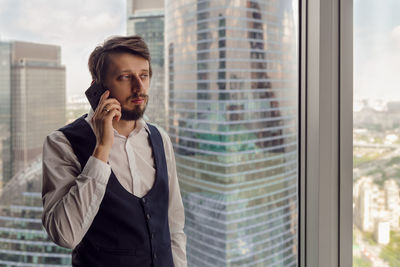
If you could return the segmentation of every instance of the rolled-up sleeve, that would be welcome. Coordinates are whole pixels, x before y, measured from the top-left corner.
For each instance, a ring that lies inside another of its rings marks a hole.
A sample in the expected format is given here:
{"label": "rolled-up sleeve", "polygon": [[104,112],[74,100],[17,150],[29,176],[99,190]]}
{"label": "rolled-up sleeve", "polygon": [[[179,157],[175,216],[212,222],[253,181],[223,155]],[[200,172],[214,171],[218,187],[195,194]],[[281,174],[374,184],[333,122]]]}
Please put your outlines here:
{"label": "rolled-up sleeve", "polygon": [[111,167],[106,163],[92,156],[90,157],[83,170],[66,137],[59,131],[55,131],[46,138],[43,148],[43,179],[42,190],[43,212],[42,219],[43,225],[52,240],[59,245],[68,248],[74,248],[83,238],[97,213],[105,192],[109,177],[111,173]]}

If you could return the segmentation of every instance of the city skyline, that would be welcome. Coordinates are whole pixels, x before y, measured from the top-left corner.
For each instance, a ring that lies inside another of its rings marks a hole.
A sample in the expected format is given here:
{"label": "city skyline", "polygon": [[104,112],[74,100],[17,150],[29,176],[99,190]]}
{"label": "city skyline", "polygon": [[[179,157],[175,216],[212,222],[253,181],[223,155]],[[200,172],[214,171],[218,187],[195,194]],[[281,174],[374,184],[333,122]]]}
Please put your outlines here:
{"label": "city skyline", "polygon": [[[279,249],[260,248],[265,252],[284,254],[284,260],[295,254],[297,242],[288,233],[297,234],[297,201],[292,193],[297,189],[295,168],[297,151],[294,147],[297,125],[292,124],[296,116],[291,113],[287,99],[291,97],[289,89],[296,86],[290,85],[282,91],[284,81],[293,70],[279,62],[285,60],[279,56],[271,56],[271,50],[280,50],[287,61],[293,51],[277,44],[285,39],[275,33],[275,28],[269,25],[274,15],[269,15],[263,32],[259,22],[229,25],[229,18],[213,4],[226,2],[205,0],[198,2],[187,0],[184,9],[175,0],[169,7],[176,21],[167,23],[166,68],[170,113],[165,115],[170,119],[171,128],[168,132],[174,145],[183,198],[187,212],[188,248],[189,261],[199,264],[211,261],[229,264],[250,265],[253,261],[263,261],[266,256],[256,251],[266,242],[256,240],[259,229],[286,224],[285,244],[290,238],[289,251],[282,248],[279,236]],[[397,89],[400,79],[396,72],[400,67],[400,22],[391,13],[399,4],[392,0],[390,9],[371,0],[354,0],[354,33],[354,150],[354,222],[354,256],[366,257],[365,248],[378,257],[385,246],[391,245],[392,229],[400,239],[398,215],[389,211],[399,209],[398,181],[400,141],[399,119],[400,115],[400,94]],[[47,17],[26,25],[26,31],[11,33],[15,24],[6,29],[0,19],[0,47],[9,54],[11,47],[4,46],[20,34],[32,39],[21,39],[36,44],[49,40],[67,51],[61,57],[67,69],[67,98],[78,96],[85,100],[84,92],[90,82],[90,75],[87,69],[87,58],[93,48],[110,35],[124,35],[129,27],[129,12],[120,12],[120,7],[127,7],[126,2],[121,0],[112,8],[94,13],[85,5],[76,17],[69,13],[71,5],[63,3],[64,10],[58,10],[49,17],[59,22],[77,21],[67,30],[62,26],[57,33]],[[244,14],[230,7],[240,18],[258,20],[270,12],[254,11],[260,9],[258,1],[243,1],[251,11]],[[29,9],[27,19],[39,15],[34,5],[16,1],[15,11]],[[254,197],[261,202],[247,200],[257,178],[264,181],[262,174],[268,178],[268,183],[259,183]],[[269,206],[268,214],[259,225],[255,218],[264,216],[264,210],[256,205],[269,205],[268,201],[282,204]],[[263,199],[265,191],[269,194],[275,190],[280,197]],[[233,41],[239,43],[236,53],[229,54]],[[54,3],[40,12],[51,12],[55,7]],[[0,60],[4,65],[10,64],[2,54]],[[239,55],[249,60],[238,64]],[[280,256],[269,259],[272,263],[281,260]],[[251,169],[246,165],[247,160],[256,166]],[[279,221],[277,225],[269,224],[269,219]],[[78,34],[73,34],[74,27],[82,29]],[[4,162],[0,169],[13,166]],[[108,3],[101,1],[98,6],[107,7]],[[281,196],[288,187],[289,196]],[[23,18],[17,28],[23,29]],[[2,95],[3,102],[11,95]],[[34,2],[45,5],[46,0]],[[196,25],[193,31],[189,31],[191,25]],[[284,3],[278,0],[267,3]],[[390,161],[392,166],[383,169]],[[43,35],[33,35],[41,30]],[[9,5],[5,10],[14,11]],[[121,24],[126,28],[120,33]],[[9,78],[2,85],[12,82]],[[268,230],[261,230],[261,237]],[[0,17],[6,13],[1,9]],[[389,177],[395,179],[382,182]],[[299,61],[292,64],[299,67]],[[250,214],[251,221],[245,217]],[[0,4],[9,2],[0,0]],[[256,221],[257,227],[251,226]],[[369,12],[374,8],[375,14]],[[183,31],[185,38],[180,37]],[[212,253],[204,253],[211,249]]]}
{"label": "city skyline", "polygon": [[[91,79],[87,66],[87,61],[90,53],[96,45],[103,42],[105,38],[114,35],[126,35],[126,0],[109,1],[105,0],[99,1],[92,0],[83,2],[77,0],[71,1],[56,1],[46,0],[24,1],[0,0],[0,41],[17,40],[61,45],[62,49],[62,60],[67,68],[67,98],[76,95],[84,97],[84,92],[90,84]],[[355,24],[358,28],[354,28],[355,48],[355,65],[363,66],[355,69],[355,82],[354,93],[355,99],[369,99],[400,100],[400,93],[397,88],[397,84],[400,84],[400,77],[395,71],[400,68],[400,20],[395,12],[400,9],[400,2],[395,0],[388,0],[385,5],[381,5],[377,2],[372,0],[358,0],[353,2],[355,14],[354,18]],[[380,84],[376,81],[384,79],[386,83]],[[371,15],[374,11],[377,15]],[[77,10],[76,6],[81,6]]]}

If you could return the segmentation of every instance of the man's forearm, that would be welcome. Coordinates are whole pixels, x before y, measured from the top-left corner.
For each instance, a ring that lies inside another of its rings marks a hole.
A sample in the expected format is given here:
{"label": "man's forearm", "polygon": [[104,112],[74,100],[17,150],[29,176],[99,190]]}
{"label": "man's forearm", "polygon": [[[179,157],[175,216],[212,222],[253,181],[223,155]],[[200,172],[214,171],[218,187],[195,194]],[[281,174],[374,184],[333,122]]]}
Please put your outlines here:
{"label": "man's forearm", "polygon": [[181,232],[173,233],[171,235],[171,245],[173,257],[174,265],[174,267],[187,267],[186,246],[186,237],[185,233],[182,231]]}

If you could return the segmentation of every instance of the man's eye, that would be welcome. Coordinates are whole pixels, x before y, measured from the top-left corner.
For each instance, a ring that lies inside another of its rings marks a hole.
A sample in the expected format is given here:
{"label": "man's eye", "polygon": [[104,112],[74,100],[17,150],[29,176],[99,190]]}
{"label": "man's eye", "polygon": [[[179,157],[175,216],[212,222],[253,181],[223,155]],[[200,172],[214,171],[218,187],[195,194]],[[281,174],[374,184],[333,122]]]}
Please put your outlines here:
{"label": "man's eye", "polygon": [[146,74],[141,75],[142,78],[147,78],[149,76]]}
{"label": "man's eye", "polygon": [[120,76],[121,81],[122,80],[125,80],[130,79],[131,76],[129,75],[124,75]]}

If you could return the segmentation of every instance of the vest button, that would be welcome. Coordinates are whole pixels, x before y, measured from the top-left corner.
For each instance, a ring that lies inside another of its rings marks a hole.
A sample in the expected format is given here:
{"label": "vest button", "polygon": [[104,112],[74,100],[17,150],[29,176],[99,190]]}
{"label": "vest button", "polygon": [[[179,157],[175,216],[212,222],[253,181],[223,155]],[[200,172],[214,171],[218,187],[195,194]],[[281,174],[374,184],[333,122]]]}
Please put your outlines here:
{"label": "vest button", "polygon": [[154,257],[155,260],[157,257],[156,253],[155,252],[153,257]]}
{"label": "vest button", "polygon": [[151,218],[150,214],[147,213],[146,216],[148,220]]}
{"label": "vest button", "polygon": [[145,203],[146,203],[146,199],[144,198],[142,198],[142,202]]}
{"label": "vest button", "polygon": [[151,239],[154,239],[154,233],[151,233]]}

